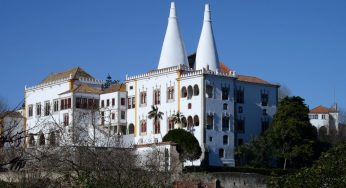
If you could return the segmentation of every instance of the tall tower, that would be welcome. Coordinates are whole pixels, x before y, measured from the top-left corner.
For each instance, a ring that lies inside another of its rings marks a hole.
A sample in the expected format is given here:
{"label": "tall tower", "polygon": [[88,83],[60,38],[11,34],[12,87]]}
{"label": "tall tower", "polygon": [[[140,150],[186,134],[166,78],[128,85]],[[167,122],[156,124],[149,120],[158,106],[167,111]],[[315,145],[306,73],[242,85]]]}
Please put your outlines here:
{"label": "tall tower", "polygon": [[158,68],[159,69],[175,66],[180,65],[184,65],[188,66],[188,63],[186,54],[183,42],[181,33],[180,32],[178,21],[176,15],[175,3],[171,2],[170,12],[168,20],[168,23],[164,40],[161,52]]}
{"label": "tall tower", "polygon": [[220,67],[217,50],[214,37],[213,32],[211,21],[211,13],[209,4],[205,4],[204,20],[202,30],[199,41],[196,54],[196,70],[198,70],[209,67],[208,68],[213,71],[219,71]]}

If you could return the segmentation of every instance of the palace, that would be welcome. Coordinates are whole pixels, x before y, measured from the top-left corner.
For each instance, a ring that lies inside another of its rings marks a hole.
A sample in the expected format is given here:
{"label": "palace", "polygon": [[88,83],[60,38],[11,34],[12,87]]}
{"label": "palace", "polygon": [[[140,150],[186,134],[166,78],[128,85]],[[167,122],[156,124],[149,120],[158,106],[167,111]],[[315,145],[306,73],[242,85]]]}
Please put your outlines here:
{"label": "palace", "polygon": [[[106,81],[98,80],[79,67],[50,75],[37,85],[25,88],[25,95],[24,126],[28,134],[26,142],[27,147],[50,145],[67,145],[71,144],[105,146],[109,147],[122,145],[123,147],[142,146],[161,143],[162,139],[169,130],[179,128],[187,129],[197,138],[203,151],[200,159],[192,162],[198,166],[204,159],[209,165],[218,166],[235,166],[234,151],[235,147],[249,141],[266,130],[276,111],[278,100],[278,85],[272,84],[257,77],[241,75],[230,69],[224,64],[220,63],[213,31],[209,4],[205,5],[203,25],[197,49],[195,54],[188,56],[185,51],[182,35],[180,31],[174,2],[171,2],[167,28],[157,69],[134,76],[126,76],[125,83],[114,82],[110,78]],[[148,118],[148,113],[152,110],[152,106],[157,107],[159,111],[164,113],[162,119],[155,123],[153,119]],[[178,113],[182,113],[181,124],[174,124],[170,117]],[[109,135],[120,135],[114,139],[109,139]]]}

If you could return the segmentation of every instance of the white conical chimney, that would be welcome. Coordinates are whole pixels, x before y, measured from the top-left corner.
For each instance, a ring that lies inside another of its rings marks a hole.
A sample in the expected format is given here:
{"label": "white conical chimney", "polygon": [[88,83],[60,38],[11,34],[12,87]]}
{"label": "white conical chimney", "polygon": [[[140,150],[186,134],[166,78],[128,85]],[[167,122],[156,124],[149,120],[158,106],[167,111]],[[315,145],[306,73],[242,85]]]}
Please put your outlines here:
{"label": "white conical chimney", "polygon": [[196,70],[198,70],[209,67],[210,70],[215,71],[219,71],[220,67],[217,50],[214,38],[212,26],[211,21],[211,16],[209,4],[205,4],[204,20],[202,30],[196,53]]}
{"label": "white conical chimney", "polygon": [[182,64],[188,66],[188,63],[186,54],[182,38],[179,27],[178,21],[176,15],[175,5],[174,2],[171,2],[170,14],[168,20],[168,24],[163,44],[160,57],[158,68],[159,69],[175,66]]}

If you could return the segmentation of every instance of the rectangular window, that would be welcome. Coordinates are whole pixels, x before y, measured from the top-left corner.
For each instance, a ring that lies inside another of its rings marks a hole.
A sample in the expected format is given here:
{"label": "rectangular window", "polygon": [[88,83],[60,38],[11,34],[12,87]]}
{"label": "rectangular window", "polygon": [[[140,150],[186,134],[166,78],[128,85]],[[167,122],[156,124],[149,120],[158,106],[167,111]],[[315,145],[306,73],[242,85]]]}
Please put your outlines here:
{"label": "rectangular window", "polygon": [[54,100],[53,103],[54,103],[54,107],[53,111],[56,112],[59,110],[59,105],[58,100]]}
{"label": "rectangular window", "polygon": [[147,98],[146,100],[147,96],[147,93],[145,92],[141,92],[140,95],[140,104],[144,106],[146,105],[146,104]]}
{"label": "rectangular window", "polygon": [[154,134],[160,134],[160,121],[156,121],[158,122],[154,122]]}
{"label": "rectangular window", "polygon": [[104,100],[101,100],[101,108],[104,108]]}
{"label": "rectangular window", "polygon": [[244,89],[242,87],[238,87],[238,89],[236,91],[236,102],[242,104],[244,103]]}
{"label": "rectangular window", "polygon": [[224,154],[224,149],[219,149],[219,156],[220,158],[224,158],[225,157]]}
{"label": "rectangular window", "polygon": [[121,98],[121,106],[125,106],[126,104],[125,105],[126,101],[125,103],[125,98]]}
{"label": "rectangular window", "polygon": [[125,111],[121,111],[121,118],[123,121],[126,117],[125,116]]}
{"label": "rectangular window", "polygon": [[107,107],[111,106],[110,105],[110,100],[108,98],[106,101]]}
{"label": "rectangular window", "polygon": [[46,116],[50,115],[50,103],[51,102],[47,101],[45,102],[44,113],[45,117]]}
{"label": "rectangular window", "polygon": [[206,87],[206,92],[207,98],[213,98],[213,87],[214,86],[208,85]]}
{"label": "rectangular window", "polygon": [[230,118],[226,116],[225,115],[222,119],[222,130],[225,131],[229,131],[230,129],[230,125],[229,127],[230,122],[229,118],[230,120]]}
{"label": "rectangular window", "polygon": [[228,144],[228,137],[229,136],[225,135],[223,137],[223,144],[226,145]]}
{"label": "rectangular window", "polygon": [[64,113],[63,118],[64,116],[64,121],[63,122],[64,126],[68,126],[69,124],[69,113]]}
{"label": "rectangular window", "polygon": [[167,90],[167,101],[173,101],[174,99],[174,87],[172,86],[170,87],[168,87]]}
{"label": "rectangular window", "polygon": [[67,98],[65,99],[61,99],[60,102],[60,109],[62,110],[71,108],[71,98]]}
{"label": "rectangular window", "polygon": [[324,113],[322,116],[322,119],[326,119],[326,115]]}
{"label": "rectangular window", "polygon": [[238,118],[237,120],[236,118],[235,125],[235,131],[240,133],[244,133],[245,131],[245,119],[243,118]]}
{"label": "rectangular window", "polygon": [[41,109],[42,111],[41,107],[41,103],[37,103],[36,106],[36,115],[39,116],[41,115]]}
{"label": "rectangular window", "polygon": [[214,119],[212,115],[207,115],[207,129],[213,129],[213,125],[214,121],[213,119]]}
{"label": "rectangular window", "polygon": [[76,103],[75,101],[76,108],[81,108],[82,99],[80,97],[76,97]]}
{"label": "rectangular window", "polygon": [[129,97],[128,100],[128,109],[131,109],[132,103],[132,98]]}
{"label": "rectangular window", "polygon": [[132,97],[132,108],[135,108],[135,97]]}
{"label": "rectangular window", "polygon": [[112,120],[116,119],[115,118],[115,113],[112,113]]}
{"label": "rectangular window", "polygon": [[262,106],[267,106],[268,105],[269,95],[267,91],[263,90],[261,92],[261,102]]}
{"label": "rectangular window", "polygon": [[33,116],[33,105],[28,105],[28,116],[31,117]]}
{"label": "rectangular window", "polygon": [[229,88],[227,87],[222,87],[222,100],[228,100],[229,94]]}
{"label": "rectangular window", "polygon": [[112,98],[112,106],[115,106],[115,98]]}
{"label": "rectangular window", "polygon": [[87,109],[88,105],[87,102],[88,104],[88,99],[86,98],[81,98],[81,108],[86,109]]}
{"label": "rectangular window", "polygon": [[158,89],[154,90],[154,105],[160,105],[160,91],[161,90]]}

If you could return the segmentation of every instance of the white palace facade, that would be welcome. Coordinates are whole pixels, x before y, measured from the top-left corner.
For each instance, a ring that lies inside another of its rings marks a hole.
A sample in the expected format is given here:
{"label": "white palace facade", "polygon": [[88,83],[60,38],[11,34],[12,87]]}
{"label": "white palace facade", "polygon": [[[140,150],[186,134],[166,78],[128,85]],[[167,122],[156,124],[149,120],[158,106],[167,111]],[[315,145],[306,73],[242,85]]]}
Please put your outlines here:
{"label": "white palace facade", "polygon": [[[71,144],[107,146],[107,147],[116,145],[117,139],[108,139],[108,135],[120,135],[124,140],[123,144],[140,146],[161,143],[162,139],[169,130],[179,128],[187,129],[197,138],[203,151],[200,160],[194,161],[193,165],[199,165],[204,159],[211,165],[222,165],[235,166],[234,151],[236,146],[250,141],[267,128],[276,111],[278,100],[278,85],[272,84],[256,77],[240,75],[229,69],[219,60],[213,32],[209,4],[205,6],[203,25],[199,43],[195,54],[188,57],[186,54],[176,14],[174,1],[172,2],[165,36],[157,69],[142,74],[131,76],[126,76],[125,83],[98,80],[79,67],[50,75],[39,84],[35,86],[25,88],[25,121],[24,126],[28,136],[25,146],[30,147],[45,145],[67,145]],[[154,104],[164,114],[159,123],[154,124],[154,120],[148,118],[148,114]],[[181,124],[174,125],[170,117],[178,112],[182,113],[184,117]]]}

